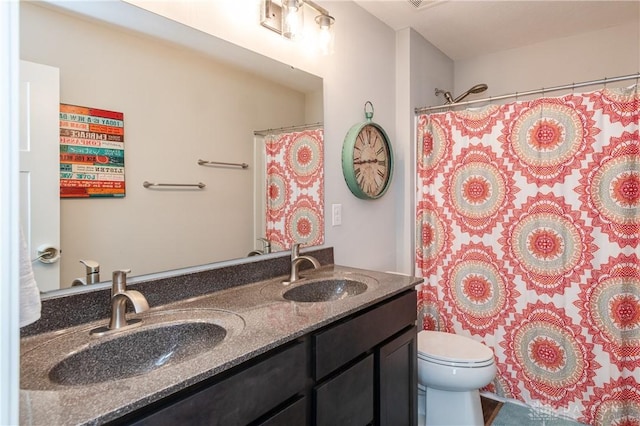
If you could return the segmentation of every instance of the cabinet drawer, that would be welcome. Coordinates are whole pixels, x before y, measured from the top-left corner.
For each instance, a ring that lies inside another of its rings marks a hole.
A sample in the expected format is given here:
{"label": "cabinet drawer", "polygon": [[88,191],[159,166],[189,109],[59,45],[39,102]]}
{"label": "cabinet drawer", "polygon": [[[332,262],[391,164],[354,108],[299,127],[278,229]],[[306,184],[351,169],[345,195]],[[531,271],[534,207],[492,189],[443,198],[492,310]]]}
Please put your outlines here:
{"label": "cabinet drawer", "polygon": [[361,361],[315,389],[316,425],[321,426],[350,425],[359,426],[366,425],[372,422],[374,418],[374,355],[369,355]]}
{"label": "cabinet drawer", "polygon": [[304,342],[298,342],[292,346],[240,371],[236,374],[176,402],[172,402],[145,418],[134,424],[141,425],[175,425],[179,424],[190,425],[245,425],[278,406],[282,402],[303,391],[305,386],[307,366],[307,352]]}
{"label": "cabinet drawer", "polygon": [[257,422],[255,426],[282,426],[303,425],[308,424],[306,413],[307,398],[302,397],[270,417],[266,420]]}
{"label": "cabinet drawer", "polygon": [[414,325],[417,317],[417,305],[416,292],[412,290],[402,294],[378,307],[357,316],[350,320],[328,328],[313,335],[313,343],[315,348],[314,371],[315,380],[319,380],[336,369],[360,355],[408,326]]}

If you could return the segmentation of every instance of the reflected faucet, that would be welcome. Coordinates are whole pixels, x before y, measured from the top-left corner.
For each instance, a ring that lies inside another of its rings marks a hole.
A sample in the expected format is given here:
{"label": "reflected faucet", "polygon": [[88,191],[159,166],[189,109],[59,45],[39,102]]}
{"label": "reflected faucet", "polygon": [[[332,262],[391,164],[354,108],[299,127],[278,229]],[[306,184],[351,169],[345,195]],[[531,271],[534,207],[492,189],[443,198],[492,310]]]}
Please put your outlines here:
{"label": "reflected faucet", "polygon": [[318,260],[311,256],[307,255],[299,255],[300,243],[296,243],[292,245],[291,258],[291,270],[289,279],[282,282],[286,285],[293,283],[299,279],[299,266],[301,262],[307,261],[311,263],[315,269],[321,268],[321,266]]}
{"label": "reflected faucet", "polygon": [[85,267],[85,273],[86,275],[85,279],[79,278],[74,279],[71,286],[82,286],[96,283],[100,281],[100,267],[99,263],[93,260],[79,260]]}
{"label": "reflected faucet", "polygon": [[101,336],[113,333],[141,325],[143,320],[137,319],[133,319],[127,322],[126,317],[126,309],[127,301],[130,301],[136,313],[147,311],[149,307],[147,300],[139,291],[126,289],[126,277],[130,270],[115,270],[112,276],[111,305],[111,318],[108,326],[97,328],[91,331],[91,335]]}
{"label": "reflected faucet", "polygon": [[250,252],[249,251],[248,257],[253,256],[266,254],[271,253],[271,243],[268,239],[264,238],[258,238],[257,241],[261,241],[263,245],[263,249],[261,250],[254,250]]}

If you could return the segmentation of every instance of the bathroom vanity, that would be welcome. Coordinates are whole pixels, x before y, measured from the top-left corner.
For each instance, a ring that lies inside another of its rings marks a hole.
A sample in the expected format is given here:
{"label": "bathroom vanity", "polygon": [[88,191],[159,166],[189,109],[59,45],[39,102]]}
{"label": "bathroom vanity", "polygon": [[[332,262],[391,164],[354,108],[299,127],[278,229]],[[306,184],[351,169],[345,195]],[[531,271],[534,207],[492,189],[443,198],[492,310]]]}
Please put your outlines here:
{"label": "bathroom vanity", "polygon": [[416,295],[414,291],[408,291],[370,308],[304,336],[245,363],[223,374],[171,396],[122,419],[124,423],[137,419],[133,424],[146,425],[205,424],[209,425],[256,424],[304,425],[370,424],[403,425],[412,425],[411,414],[414,410],[412,390],[417,388],[415,381],[416,344],[415,317]]}
{"label": "bathroom vanity", "polygon": [[[108,342],[86,337],[91,328],[104,323],[102,319],[53,330],[26,330],[22,339],[21,372],[21,424],[106,424],[169,425],[182,424],[233,425],[237,424],[294,425],[377,424],[381,425],[416,424],[416,286],[420,278],[363,270],[327,264],[326,257],[321,269],[301,271],[302,280],[284,287],[281,258],[263,261],[267,278],[206,292],[205,287],[220,287],[215,269],[198,277],[204,293],[156,306],[150,284],[132,286],[149,295],[151,311],[130,316],[142,319],[144,324],[131,334],[130,343],[110,345],[135,354],[123,361],[133,364],[166,340],[175,346],[174,356],[165,348],[153,360],[157,365],[163,356],[169,360],[163,366],[125,368],[109,362],[121,355],[101,357],[100,349],[95,349],[97,360],[87,361],[81,356],[94,346],[109,351]],[[332,300],[307,301],[290,300],[308,297],[318,300],[318,293],[285,293],[291,289],[316,290],[331,285]],[[367,285],[351,293],[343,289],[354,283]],[[230,282],[242,275],[224,271]],[[223,328],[222,338],[207,332]],[[176,335],[187,336],[172,343]],[[183,283],[195,278],[182,276]]]}

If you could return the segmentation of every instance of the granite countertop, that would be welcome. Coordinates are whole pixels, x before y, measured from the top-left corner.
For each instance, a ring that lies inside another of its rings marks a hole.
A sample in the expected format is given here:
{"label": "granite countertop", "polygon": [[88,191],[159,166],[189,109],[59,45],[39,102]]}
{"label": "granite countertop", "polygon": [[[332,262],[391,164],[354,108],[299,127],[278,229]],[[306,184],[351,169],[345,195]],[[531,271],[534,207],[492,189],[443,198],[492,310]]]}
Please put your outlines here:
{"label": "granite countertop", "polygon": [[[115,419],[208,378],[303,335],[417,285],[423,280],[419,278],[334,265],[327,265],[316,270],[304,272],[304,279],[289,286],[282,285],[283,276],[231,288],[177,302],[155,307],[142,314],[129,314],[128,318],[141,318],[150,324],[158,320],[172,320],[162,316],[169,310],[179,321],[198,320],[208,317],[228,330],[223,341],[212,349],[193,348],[199,354],[175,363],[169,363],[144,374],[118,380],[110,380],[84,385],[62,385],[51,382],[45,373],[84,341],[90,330],[106,324],[104,319],[64,329],[21,338],[20,425],[62,425],[101,424]],[[303,303],[284,300],[282,292],[319,278],[348,278],[368,283],[367,291],[351,297],[328,302]],[[210,341],[204,340],[196,344],[210,345]],[[90,338],[96,342],[102,338]]]}

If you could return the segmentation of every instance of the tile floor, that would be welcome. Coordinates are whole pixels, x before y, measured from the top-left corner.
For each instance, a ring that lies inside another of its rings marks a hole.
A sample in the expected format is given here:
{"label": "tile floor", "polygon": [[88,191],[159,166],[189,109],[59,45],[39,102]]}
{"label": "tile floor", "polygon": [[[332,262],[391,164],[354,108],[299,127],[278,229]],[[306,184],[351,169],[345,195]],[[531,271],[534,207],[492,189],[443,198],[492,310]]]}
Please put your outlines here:
{"label": "tile floor", "polygon": [[553,413],[545,410],[538,409],[521,404],[507,401],[503,402],[490,398],[481,395],[481,400],[483,411],[485,426],[581,426],[585,426],[580,423],[570,419],[557,416]]}

